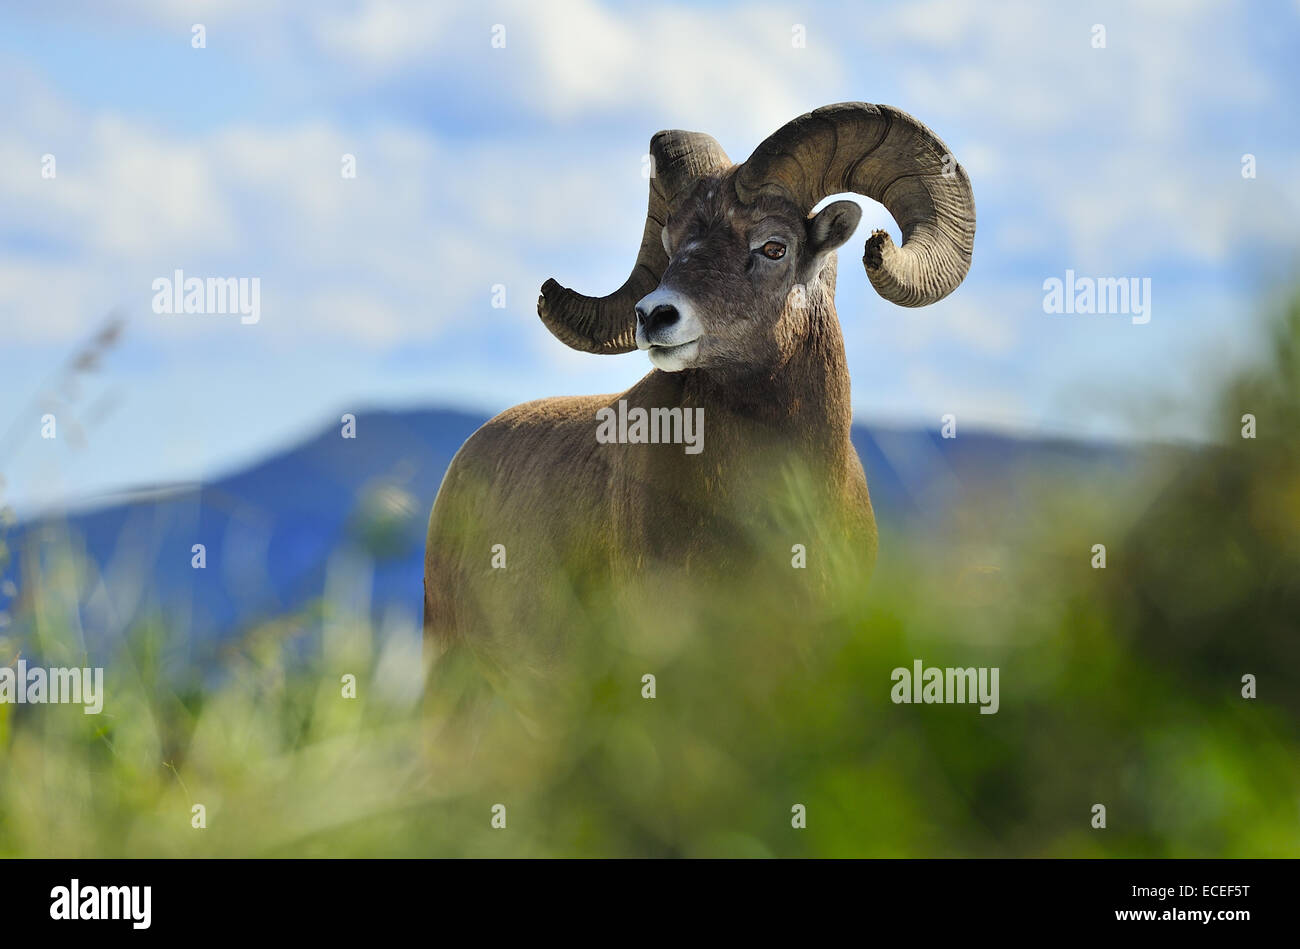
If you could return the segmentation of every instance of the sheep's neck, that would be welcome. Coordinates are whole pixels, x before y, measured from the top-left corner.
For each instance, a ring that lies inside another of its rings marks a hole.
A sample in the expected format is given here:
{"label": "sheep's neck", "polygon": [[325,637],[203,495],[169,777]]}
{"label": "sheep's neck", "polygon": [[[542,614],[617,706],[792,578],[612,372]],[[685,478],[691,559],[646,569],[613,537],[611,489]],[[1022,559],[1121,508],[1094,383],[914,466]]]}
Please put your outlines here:
{"label": "sheep's neck", "polygon": [[827,461],[839,460],[848,446],[851,424],[850,386],[843,340],[833,307],[815,307],[807,333],[785,363],[769,376],[745,380],[713,380],[704,373],[689,373],[682,386],[682,404],[702,405],[709,410],[732,416],[776,438],[817,451]]}

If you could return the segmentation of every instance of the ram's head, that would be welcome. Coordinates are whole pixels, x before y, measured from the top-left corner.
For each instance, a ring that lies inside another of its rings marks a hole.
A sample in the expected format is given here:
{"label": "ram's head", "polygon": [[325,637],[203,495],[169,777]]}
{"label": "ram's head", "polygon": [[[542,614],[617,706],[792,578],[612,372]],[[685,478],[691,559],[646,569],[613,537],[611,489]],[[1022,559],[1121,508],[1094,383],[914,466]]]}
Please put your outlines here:
{"label": "ram's head", "polygon": [[624,285],[606,297],[585,297],[549,279],[543,287],[538,313],[553,333],[572,348],[595,353],[622,353],[641,347],[660,370],[759,371],[780,362],[803,333],[809,299],[833,293],[834,251],[853,234],[861,211],[852,201],[837,201],[810,216],[813,207],[830,194],[857,193],[881,202],[901,227],[901,247],[879,230],[866,243],[863,262],[872,285],[887,300],[903,306],[922,306],[943,298],[961,283],[970,265],[975,225],[974,203],[968,176],[938,137],[911,116],[887,106],[847,103],[824,107],[793,120],[763,142],[743,165],[733,165],[715,139],[701,133],[665,130],[650,141],[653,164],[647,220],[636,265]]}

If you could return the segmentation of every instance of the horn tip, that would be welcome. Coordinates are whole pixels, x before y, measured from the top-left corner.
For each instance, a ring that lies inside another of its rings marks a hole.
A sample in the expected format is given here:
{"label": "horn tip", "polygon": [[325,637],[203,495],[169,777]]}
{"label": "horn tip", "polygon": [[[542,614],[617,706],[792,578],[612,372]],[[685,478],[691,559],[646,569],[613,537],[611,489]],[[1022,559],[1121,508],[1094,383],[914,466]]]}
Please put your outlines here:
{"label": "horn tip", "polygon": [[553,278],[548,278],[541,287],[537,305],[539,314],[546,317],[551,306],[558,302],[558,297],[567,290]]}
{"label": "horn tip", "polygon": [[894,246],[891,238],[887,231],[880,229],[875,229],[865,244],[863,259],[863,263],[868,271],[879,270],[883,264],[885,256],[890,253]]}

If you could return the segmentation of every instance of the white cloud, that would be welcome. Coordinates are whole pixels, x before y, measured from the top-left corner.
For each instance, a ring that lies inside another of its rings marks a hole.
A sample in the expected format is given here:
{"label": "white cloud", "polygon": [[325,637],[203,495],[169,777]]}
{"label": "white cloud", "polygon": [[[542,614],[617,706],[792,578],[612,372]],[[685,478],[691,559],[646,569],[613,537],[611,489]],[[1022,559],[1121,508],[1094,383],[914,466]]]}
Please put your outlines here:
{"label": "white cloud", "polygon": [[[362,70],[371,79],[392,77],[417,69],[435,69],[446,75],[477,76],[506,85],[512,105],[527,102],[553,119],[570,122],[598,112],[615,113],[646,109],[690,128],[691,121],[717,127],[723,103],[726,123],[746,122],[765,131],[821,103],[822,91],[839,85],[845,69],[825,41],[812,48],[794,48],[791,39],[797,12],[776,4],[750,5],[730,11],[674,5],[629,6],[613,11],[592,0],[558,0],[544,4],[512,0],[494,6],[489,15],[476,8],[435,14],[428,4],[368,0],[351,11],[322,17],[314,31],[322,51]],[[491,47],[493,26],[505,27],[505,48]]]}
{"label": "white cloud", "polygon": [[[1288,194],[1300,165],[1291,155],[1274,161],[1273,174],[1241,188],[1239,156],[1259,145],[1256,135],[1242,136],[1240,116],[1256,115],[1265,125],[1280,120],[1290,110],[1247,38],[1250,13],[1239,3],[1098,3],[1088,9],[1020,1],[989,5],[959,0],[932,0],[870,13],[874,50],[889,51],[903,63],[900,86],[905,107],[941,131],[972,174],[979,206],[991,199],[1000,210],[999,233],[1026,250],[1055,250],[1075,264],[1125,273],[1163,263],[1224,264],[1243,249],[1294,245],[1295,194]],[[1106,26],[1106,49],[1092,48],[1092,26]]]}
{"label": "white cloud", "polygon": [[[522,254],[607,239],[609,221],[598,214],[573,214],[584,199],[598,206],[644,207],[646,183],[639,176],[639,157],[591,153],[588,166],[525,157],[514,142],[448,147],[428,133],[389,124],[347,129],[316,118],[273,128],[236,125],[193,136],[170,135],[112,113],[88,115],[42,89],[40,132],[20,120],[0,148],[0,165],[20,171],[0,177],[0,212],[39,245],[59,247],[59,253],[11,261],[0,270],[0,309],[11,341],[69,341],[116,303],[149,321],[152,279],[180,268],[191,275],[260,277],[264,289],[263,321],[254,332],[273,337],[349,340],[373,347],[435,337],[448,322],[485,305],[493,283],[506,283],[514,294],[535,295],[540,280],[522,264]],[[144,325],[166,337],[231,331],[222,321],[170,319]],[[42,180],[40,158],[47,148],[57,156],[57,176]],[[357,178],[344,180],[339,171],[344,153],[356,155]],[[634,252],[636,239],[629,234],[627,260]]]}
{"label": "white cloud", "polygon": [[66,342],[78,339],[101,321],[108,307],[95,275],[65,264],[37,259],[10,259],[0,261],[0,324],[4,329],[4,343],[7,347],[30,342]]}
{"label": "white cloud", "polygon": [[[360,66],[375,75],[408,65],[441,48],[445,42],[445,31],[456,15],[450,7],[437,4],[402,2],[398,0],[366,0],[348,11],[328,11],[321,15],[314,28],[316,39],[325,52]],[[481,28],[482,38],[486,39],[487,31]]]}

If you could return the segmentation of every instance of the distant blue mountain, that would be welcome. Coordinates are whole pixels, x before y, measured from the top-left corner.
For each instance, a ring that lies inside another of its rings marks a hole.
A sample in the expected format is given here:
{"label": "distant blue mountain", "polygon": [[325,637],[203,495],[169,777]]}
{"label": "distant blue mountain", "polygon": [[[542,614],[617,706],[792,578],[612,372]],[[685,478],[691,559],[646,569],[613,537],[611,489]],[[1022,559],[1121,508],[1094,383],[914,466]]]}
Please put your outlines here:
{"label": "distant blue mountain", "polygon": [[[141,619],[151,617],[188,632],[193,642],[216,644],[251,624],[307,607],[323,595],[329,558],[347,550],[363,551],[374,564],[369,603],[376,615],[395,607],[418,619],[422,604],[423,540],[428,513],[447,466],[463,442],[486,420],[481,416],[443,409],[367,412],[357,417],[355,439],[341,438],[339,425],[243,471],[204,484],[146,491],[87,512],[37,518],[10,531],[20,601],[23,595],[19,562],[36,555],[46,561],[69,542],[93,561],[101,581],[81,605],[81,621],[90,650]],[[962,500],[983,487],[1012,493],[1026,472],[1116,473],[1134,464],[1141,451],[1117,446],[962,432],[958,439],[944,439],[936,432],[856,426],[852,438],[862,459],[882,532],[937,528]],[[206,569],[193,569],[193,546],[205,547]]]}

